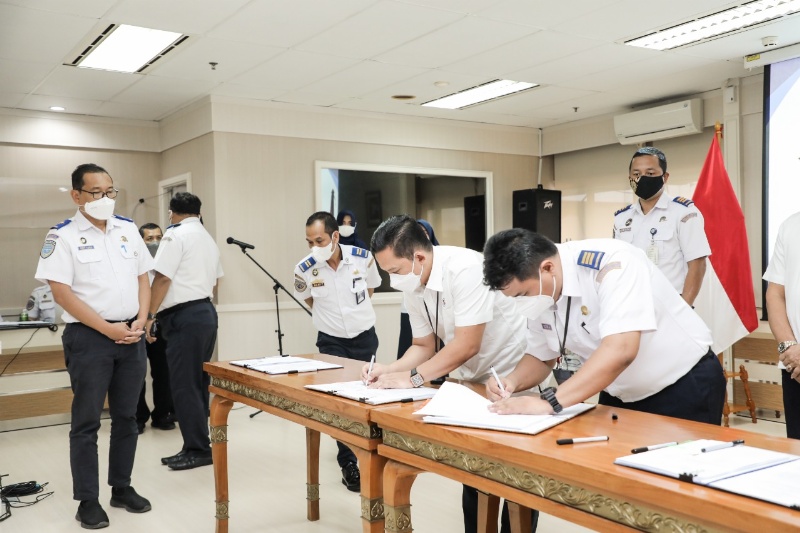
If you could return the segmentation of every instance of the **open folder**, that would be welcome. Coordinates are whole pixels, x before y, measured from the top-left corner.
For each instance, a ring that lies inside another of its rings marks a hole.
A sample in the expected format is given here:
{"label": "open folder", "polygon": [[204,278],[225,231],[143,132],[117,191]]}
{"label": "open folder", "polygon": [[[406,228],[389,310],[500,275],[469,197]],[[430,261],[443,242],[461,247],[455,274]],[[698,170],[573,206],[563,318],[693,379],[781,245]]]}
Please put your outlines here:
{"label": "open folder", "polygon": [[342,365],[327,362],[323,361],[292,356],[273,356],[254,359],[234,361],[230,361],[230,364],[270,374],[284,374],[306,372],[310,372],[329,369],[342,368]]}
{"label": "open folder", "polygon": [[732,446],[703,453],[702,449],[720,445],[722,441],[701,439],[659,449],[618,458],[614,463],[626,466],[771,502],[797,509],[800,504],[800,456],[743,445]]}
{"label": "open folder", "polygon": [[533,435],[559,424],[593,408],[594,405],[581,403],[564,409],[561,413],[553,415],[501,415],[487,411],[492,402],[469,388],[452,382],[445,382],[431,400],[422,408],[413,414],[423,415],[423,422],[529,434]]}
{"label": "open folder", "polygon": [[408,402],[432,398],[437,390],[429,387],[394,389],[381,389],[369,388],[361,381],[353,381],[339,383],[306,385],[305,388],[335,395],[373,405],[377,405],[396,402]]}

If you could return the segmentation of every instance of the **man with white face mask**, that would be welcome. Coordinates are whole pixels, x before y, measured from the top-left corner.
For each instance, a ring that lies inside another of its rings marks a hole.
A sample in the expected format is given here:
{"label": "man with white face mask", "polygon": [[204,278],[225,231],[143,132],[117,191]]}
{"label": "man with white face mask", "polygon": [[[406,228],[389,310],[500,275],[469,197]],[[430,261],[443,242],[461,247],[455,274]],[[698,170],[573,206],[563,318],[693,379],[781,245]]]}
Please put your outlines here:
{"label": "man with white face mask", "polygon": [[142,338],[150,299],[148,272],[154,263],[133,221],[113,214],[117,193],[111,178],[103,168],[93,164],[83,164],[73,171],[71,196],[78,209],[77,215],[51,228],[45,238],[36,274],[37,280],[49,283],[55,300],[64,310],[63,318],[66,324],[62,337],[66,364],[73,393],[70,435],[70,462],[73,480],[73,498],[80,501],[76,518],[84,528],[95,529],[108,526],[109,519],[99,502],[99,479],[97,437],[104,402],[107,395],[111,420],[108,474],[108,483],[112,487],[110,504],[137,513],[150,511],[150,502],[136,493],[130,483],[138,436],[135,415],[137,402],[146,370],[145,346]]}
{"label": "man with white face mask", "polygon": [[[326,212],[318,212],[311,215],[306,221],[306,240],[312,252],[296,265],[294,272],[294,295],[304,300],[311,307],[314,326],[318,329],[317,346],[321,353],[351,358],[368,362],[377,351],[379,342],[374,327],[376,316],[370,299],[374,288],[380,285],[381,279],[371,253],[363,248],[340,244],[339,226],[333,216]],[[353,492],[360,492],[360,476],[355,455],[345,444],[337,442],[338,448],[337,461],[342,471],[342,483]]]}
{"label": "man with white face mask", "polygon": [[[488,396],[494,401],[491,411],[503,414],[523,413],[550,414],[584,401],[599,392],[601,404],[720,425],[726,384],[720,363],[710,348],[712,341],[709,329],[641,250],[619,240],[598,239],[555,244],[544,236],[522,229],[513,229],[498,233],[489,239],[484,250],[484,278],[489,287],[522,301],[519,309],[528,319],[528,342],[525,356],[512,373],[502,379],[506,391],[501,391],[493,380],[487,384]],[[551,388],[543,391],[542,397],[508,398],[511,392],[532,387],[546,377],[559,355],[566,347],[582,360],[582,367],[556,391]]]}
{"label": "man with white face mask", "polygon": [[[401,358],[389,365],[375,364],[370,374],[367,364],[362,371],[362,379],[370,379],[371,386],[382,388],[401,388],[416,387],[456,370],[462,379],[479,383],[490,381],[492,365],[500,376],[511,371],[524,354],[525,342],[525,320],[516,312],[513,300],[491,290],[483,284],[482,255],[474,250],[450,246],[433,246],[422,227],[410,216],[393,216],[382,223],[372,236],[371,246],[381,268],[389,273],[391,286],[403,292],[405,305],[408,311],[413,337],[412,345]],[[465,485],[462,497],[465,531],[471,533],[477,530],[477,491]],[[504,506],[502,532],[509,531],[507,510]],[[538,520],[538,512],[533,515],[533,531]],[[447,344],[439,351],[437,338]]]}

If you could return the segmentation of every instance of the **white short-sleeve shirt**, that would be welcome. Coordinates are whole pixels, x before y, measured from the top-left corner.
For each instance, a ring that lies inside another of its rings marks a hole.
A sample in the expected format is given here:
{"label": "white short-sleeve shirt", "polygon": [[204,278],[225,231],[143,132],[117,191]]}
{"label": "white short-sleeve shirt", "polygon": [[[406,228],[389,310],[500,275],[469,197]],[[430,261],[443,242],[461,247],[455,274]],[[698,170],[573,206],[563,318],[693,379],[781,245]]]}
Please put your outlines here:
{"label": "white short-sleeve shirt", "polygon": [[658,256],[657,265],[678,292],[682,292],[688,268],[688,261],[712,255],[704,229],[704,218],[691,200],[681,197],[670,198],[663,192],[656,204],[648,214],[644,214],[638,201],[616,212],[614,218],[614,237],[632,244],[638,248],[646,251],[651,245],[656,247]]}
{"label": "white short-sleeve shirt", "polygon": [[563,291],[554,311],[546,311],[537,320],[528,320],[528,343],[526,352],[544,361],[557,358],[564,335],[567,303],[571,296],[568,331],[565,346],[584,362],[590,358],[604,337],[614,334],[635,331],[642,331],[639,351],[634,361],[605,390],[625,402],[638,401],[662,390],[686,374],[707,353],[712,342],[710,331],[699,317],[674,289],[663,274],[652,264],[641,250],[619,240],[594,239],[557,244],[563,271]]}
{"label": "white short-sleeve shirt", "polygon": [[[456,327],[461,327],[486,324],[479,352],[459,367],[461,379],[483,383],[489,379],[491,365],[501,375],[511,372],[524,354],[525,342],[525,319],[516,313],[514,300],[492,290],[483,283],[483,255],[470,249],[448,246],[434,246],[431,273],[426,286],[413,292],[404,292],[404,302],[407,308],[414,338],[426,337],[432,333],[436,323],[436,335],[446,343],[453,341]],[[436,316],[438,306],[438,323]]]}
{"label": "white short-sleeve shirt", "polygon": [[[138,276],[146,273],[152,268],[153,260],[133,221],[116,215],[107,221],[105,233],[91,223],[79,210],[75,216],[51,228],[45,237],[35,277],[42,282],[54,281],[70,286],[74,294],[106,320],[125,320],[136,317],[139,311]],[[66,311],[62,316],[65,322],[70,323],[79,321]]]}
{"label": "white short-sleeve shirt", "polygon": [[376,319],[368,289],[373,289],[381,284],[381,279],[373,256],[368,250],[353,246],[339,244],[342,258],[335,271],[327,262],[320,264],[310,254],[297,264],[294,271],[294,295],[299,299],[313,298],[312,319],[317,330],[333,337],[351,339],[373,327]]}
{"label": "white short-sleeve shirt", "polygon": [[[798,235],[800,235],[800,213],[796,213],[785,220],[780,226],[773,252],[763,279],[769,282],[784,286],[785,290],[787,318],[796,339],[800,334],[800,243],[798,243]],[[775,339],[780,342],[787,339]]]}
{"label": "white short-sleeve shirt", "polygon": [[211,297],[218,278],[222,277],[224,273],[221,265],[219,247],[197,217],[187,217],[179,223],[168,227],[160,243],[156,253],[154,270],[169,278],[171,282],[166,294],[160,306],[159,311],[187,302]]}
{"label": "white short-sleeve shirt", "polygon": [[38,320],[46,322],[54,323],[59,316],[63,313],[63,309],[56,304],[49,285],[42,285],[33,289],[27,303],[26,308],[30,320]]}

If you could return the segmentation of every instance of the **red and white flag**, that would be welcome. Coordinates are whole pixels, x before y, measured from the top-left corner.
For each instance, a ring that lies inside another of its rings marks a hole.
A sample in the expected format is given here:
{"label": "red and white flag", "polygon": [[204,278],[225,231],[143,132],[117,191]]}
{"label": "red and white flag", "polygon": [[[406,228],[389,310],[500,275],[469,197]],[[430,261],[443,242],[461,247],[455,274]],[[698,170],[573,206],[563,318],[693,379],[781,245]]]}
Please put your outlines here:
{"label": "red and white flag", "polygon": [[695,303],[696,310],[711,330],[714,342],[712,346],[714,353],[719,353],[750,333],[758,326],[748,244],[744,216],[725,167],[717,136],[715,134],[693,195],[694,202],[704,217],[705,229],[712,253],[710,257],[702,287]]}

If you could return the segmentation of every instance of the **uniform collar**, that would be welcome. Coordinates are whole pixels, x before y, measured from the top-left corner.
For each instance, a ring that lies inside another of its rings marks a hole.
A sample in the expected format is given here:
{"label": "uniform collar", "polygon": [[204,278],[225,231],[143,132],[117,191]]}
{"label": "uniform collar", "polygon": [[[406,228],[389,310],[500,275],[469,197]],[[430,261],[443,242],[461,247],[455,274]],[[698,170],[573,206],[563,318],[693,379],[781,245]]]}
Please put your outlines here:
{"label": "uniform collar", "polygon": [[558,243],[554,245],[557,247],[561,264],[562,275],[563,279],[558,281],[562,284],[561,297],[565,296],[570,297],[581,297],[577,270],[577,254],[572,248],[570,244],[564,243]]}
{"label": "uniform collar", "polygon": [[[92,228],[96,229],[98,231],[102,231],[98,228],[78,209],[75,217],[73,218],[77,226],[80,231],[86,231]],[[112,227],[122,227],[122,222],[112,215],[106,222],[106,233],[108,233]]]}
{"label": "uniform collar", "polygon": [[[670,200],[665,189],[664,189],[655,205],[654,204],[653,210],[658,209],[667,209],[669,204]],[[639,199],[633,203],[634,210],[640,214],[644,216]]]}
{"label": "uniform collar", "polygon": [[433,246],[432,249],[430,271],[430,275],[424,288],[439,292],[443,291],[443,265],[447,258],[445,250],[436,249],[439,247]]}

